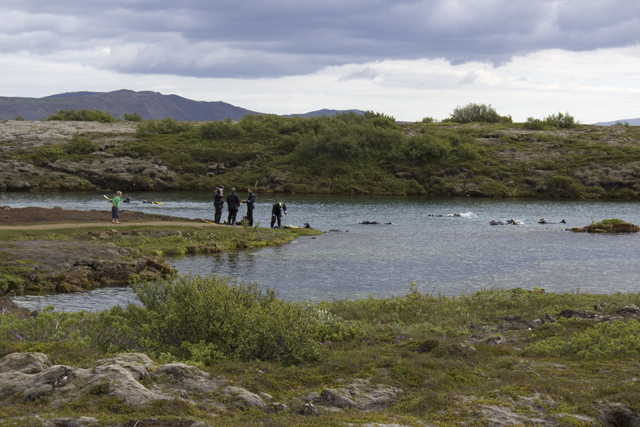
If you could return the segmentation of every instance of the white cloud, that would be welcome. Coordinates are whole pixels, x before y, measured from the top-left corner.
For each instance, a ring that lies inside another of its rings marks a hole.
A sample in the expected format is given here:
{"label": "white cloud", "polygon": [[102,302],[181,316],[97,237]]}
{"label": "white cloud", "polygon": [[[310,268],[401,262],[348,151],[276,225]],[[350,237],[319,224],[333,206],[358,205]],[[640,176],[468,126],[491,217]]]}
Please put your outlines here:
{"label": "white cloud", "polygon": [[140,0],[95,1],[80,3],[76,1],[6,0],[0,3],[0,52],[27,52],[44,55],[61,51],[86,51],[98,45],[111,48],[111,56],[102,66],[115,72],[167,74],[202,77],[248,78],[311,74],[327,67],[394,60],[445,59],[454,64],[473,62],[506,64],[514,57],[542,50],[588,51],[600,48],[616,48],[635,45],[640,42],[640,4],[631,0],[613,0],[609,2],[590,0],[411,0],[364,0],[340,1],[282,0],[270,2],[247,0],[240,2],[217,1],[179,2]]}
{"label": "white cloud", "polygon": [[[501,67],[476,62],[457,65],[452,65],[443,60],[421,60],[385,61],[370,63],[364,67],[354,64],[326,68],[312,75],[264,79],[217,79],[160,75],[122,74],[85,65],[75,60],[76,53],[64,53],[62,59],[57,55],[43,58],[26,54],[0,55],[0,68],[4,70],[0,86],[0,93],[10,96],[42,96],[71,91],[107,91],[120,89],[151,90],[167,94],[172,93],[192,99],[206,101],[223,101],[255,111],[279,114],[302,113],[323,108],[372,110],[386,113],[400,120],[419,120],[426,116],[444,119],[456,106],[474,102],[490,104],[501,114],[511,114],[516,121],[523,121],[530,116],[541,118],[558,111],[569,112],[584,123],[640,117],[640,77],[636,72],[640,67],[640,45],[632,48],[602,50],[591,52],[572,52],[549,50],[514,58],[512,62]],[[82,57],[91,57],[91,63],[98,63],[107,55],[100,48],[85,53]],[[473,80],[473,84],[459,85],[464,79]],[[344,75],[363,77],[343,79]]]}

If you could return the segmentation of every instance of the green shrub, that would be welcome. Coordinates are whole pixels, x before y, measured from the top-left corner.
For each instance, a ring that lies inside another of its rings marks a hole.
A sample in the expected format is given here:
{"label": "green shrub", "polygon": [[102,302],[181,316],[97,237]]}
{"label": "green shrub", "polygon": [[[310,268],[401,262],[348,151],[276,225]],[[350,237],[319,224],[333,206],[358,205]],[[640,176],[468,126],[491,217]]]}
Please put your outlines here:
{"label": "green shrub", "polygon": [[67,110],[60,110],[56,113],[49,116],[46,120],[49,121],[94,121],[106,123],[119,121],[107,111],[105,112],[97,110],[86,110],[82,109],[77,111],[73,109]]}
{"label": "green shrub", "polygon": [[141,115],[139,113],[135,112],[133,113],[125,113],[124,116],[124,120],[126,121],[137,122],[141,122],[143,119]]}
{"label": "green shrub", "polygon": [[525,123],[524,122],[524,126],[526,129],[537,130],[542,130],[546,128],[545,123],[543,120],[532,118],[534,117],[529,117]]}
{"label": "green shrub", "polygon": [[458,106],[450,115],[450,120],[457,123],[470,123],[474,122],[487,123],[512,123],[512,120],[511,116],[500,116],[491,105],[470,103],[463,107]]}
{"label": "green shrub", "polygon": [[187,359],[201,357],[212,359],[227,358],[245,360],[275,360],[287,363],[294,363],[317,358],[317,347],[312,337],[310,316],[306,307],[276,299],[273,289],[264,291],[254,283],[249,284],[213,275],[209,276],[188,275],[151,283],[143,283],[135,286],[136,295],[150,313],[151,328],[155,330],[160,350],[174,352]]}
{"label": "green shrub", "polygon": [[228,122],[218,121],[213,122],[209,122],[201,124],[196,131],[199,137],[203,139],[226,139],[239,138],[244,135],[244,129],[240,126]]}
{"label": "green shrub", "polygon": [[456,147],[453,151],[455,157],[461,160],[465,161],[474,160],[483,156],[483,152],[480,148],[473,144],[466,143],[462,143]]}
{"label": "green shrub", "polygon": [[14,120],[17,121],[24,121],[24,118],[23,117],[18,115],[19,116],[16,116]]}
{"label": "green shrub", "polygon": [[11,290],[17,290],[21,289],[25,281],[21,278],[17,277],[7,274],[0,274],[0,293],[5,293]]}
{"label": "green shrub", "polygon": [[427,134],[424,135],[411,137],[402,144],[400,148],[401,156],[407,159],[411,159],[414,166],[418,161],[422,162],[437,161],[445,159],[448,157],[451,150],[451,144],[446,140]]}
{"label": "green shrub", "polygon": [[396,121],[394,117],[385,115],[386,114],[370,111],[366,111],[364,114],[366,121],[376,127],[380,127],[394,129],[398,128]]}
{"label": "green shrub", "polygon": [[181,122],[171,118],[164,118],[160,120],[150,120],[141,122],[137,125],[136,132],[136,136],[146,136],[166,134],[175,134],[189,130],[192,128],[192,124],[187,122]]}
{"label": "green shrub", "polygon": [[527,120],[524,124],[525,129],[537,130],[541,130],[551,128],[575,128],[579,123],[575,118],[568,113],[564,113],[560,113],[549,115],[544,120],[536,119],[532,117],[527,118]]}
{"label": "green shrub", "polygon": [[549,357],[568,356],[574,356],[578,358],[598,360],[616,358],[627,358],[640,356],[640,322],[634,321],[626,322],[616,321],[612,323],[602,323],[574,335],[568,340],[557,337],[551,337],[526,348],[522,353],[526,356],[545,356]]}
{"label": "green shrub", "polygon": [[544,119],[548,126],[559,128],[573,128],[575,127],[580,123],[575,121],[574,117],[569,114],[568,112],[564,114],[559,112],[560,113],[550,115]]}
{"label": "green shrub", "polygon": [[77,132],[72,137],[71,141],[66,144],[68,154],[89,154],[99,149],[99,145],[93,141],[89,138],[80,136]]}

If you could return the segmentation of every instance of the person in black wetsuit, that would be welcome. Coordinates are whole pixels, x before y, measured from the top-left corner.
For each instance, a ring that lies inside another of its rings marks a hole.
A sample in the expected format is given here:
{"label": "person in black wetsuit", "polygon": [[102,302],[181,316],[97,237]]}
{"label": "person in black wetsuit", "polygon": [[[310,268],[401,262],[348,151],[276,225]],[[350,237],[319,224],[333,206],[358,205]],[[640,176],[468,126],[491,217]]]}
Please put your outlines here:
{"label": "person in black wetsuit", "polygon": [[286,205],[282,202],[278,202],[273,205],[272,209],[271,228],[274,228],[274,224],[275,224],[277,220],[277,225],[279,229],[281,226],[281,219],[283,211],[285,215],[287,217],[288,217]]}
{"label": "person in black wetsuit", "polygon": [[254,205],[256,197],[251,188],[247,189],[248,194],[247,199],[242,201],[242,202],[247,204],[247,210],[246,219],[248,222],[248,226],[253,226],[253,215]]}
{"label": "person in black wetsuit", "polygon": [[222,211],[224,203],[223,191],[223,187],[221,184],[216,190],[214,194],[214,202],[215,214],[214,223],[219,224],[221,219]]}
{"label": "person in black wetsuit", "polygon": [[234,226],[236,222],[236,218],[240,204],[240,199],[234,187],[231,192],[227,197],[228,217],[227,223]]}

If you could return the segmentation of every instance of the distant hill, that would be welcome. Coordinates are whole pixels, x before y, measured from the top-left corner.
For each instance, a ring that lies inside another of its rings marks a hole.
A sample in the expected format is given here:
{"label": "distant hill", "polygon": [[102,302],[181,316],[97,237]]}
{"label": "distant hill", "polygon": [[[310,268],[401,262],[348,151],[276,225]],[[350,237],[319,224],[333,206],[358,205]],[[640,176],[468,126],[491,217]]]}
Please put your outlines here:
{"label": "distant hill", "polygon": [[59,94],[51,95],[46,97],[42,97],[45,99],[60,98],[65,98],[82,96],[89,95],[95,95],[100,94],[105,92],[96,92],[82,91],[80,92],[70,92]]}
{"label": "distant hill", "polygon": [[13,119],[18,115],[27,120],[37,120],[44,119],[62,109],[79,109],[108,111],[113,115],[120,118],[126,113],[138,112],[144,119],[160,119],[168,117],[183,121],[212,121],[228,119],[239,120],[246,114],[262,114],[222,102],[213,102],[195,101],[175,95],[164,95],[156,92],[146,91],[117,90],[110,92],[71,92],[39,98],[0,97],[0,119]]}
{"label": "distant hill", "polygon": [[306,118],[322,116],[324,115],[329,116],[333,116],[339,113],[350,112],[354,112],[360,115],[364,115],[364,111],[354,109],[346,110],[323,109],[319,110],[306,113],[299,114],[295,114],[283,115],[285,117],[297,117]]}
{"label": "distant hill", "polygon": [[626,121],[629,125],[634,126],[639,126],[640,124],[640,118],[637,118],[633,119],[624,119],[615,121],[594,123],[595,125],[604,126],[609,126],[614,125],[619,122],[624,124]]}

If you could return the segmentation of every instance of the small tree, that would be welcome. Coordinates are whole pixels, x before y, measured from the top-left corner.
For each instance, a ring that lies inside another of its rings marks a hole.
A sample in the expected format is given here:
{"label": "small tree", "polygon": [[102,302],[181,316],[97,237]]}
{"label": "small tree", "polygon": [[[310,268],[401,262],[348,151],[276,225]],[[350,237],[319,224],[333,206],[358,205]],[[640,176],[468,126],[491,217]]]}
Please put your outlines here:
{"label": "small tree", "polygon": [[141,115],[139,113],[135,112],[133,113],[125,113],[124,116],[123,115],[125,121],[137,122],[141,122],[143,119]]}
{"label": "small tree", "polygon": [[473,122],[490,123],[512,123],[512,119],[511,116],[500,116],[491,105],[470,103],[463,107],[458,106],[450,115],[451,121],[458,123],[469,123]]}
{"label": "small tree", "polygon": [[99,145],[93,141],[89,138],[80,136],[77,132],[72,137],[71,141],[67,143],[67,152],[70,154],[89,154],[93,152],[98,150]]}

